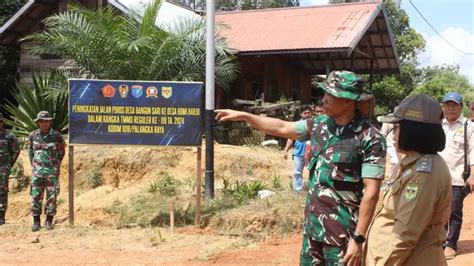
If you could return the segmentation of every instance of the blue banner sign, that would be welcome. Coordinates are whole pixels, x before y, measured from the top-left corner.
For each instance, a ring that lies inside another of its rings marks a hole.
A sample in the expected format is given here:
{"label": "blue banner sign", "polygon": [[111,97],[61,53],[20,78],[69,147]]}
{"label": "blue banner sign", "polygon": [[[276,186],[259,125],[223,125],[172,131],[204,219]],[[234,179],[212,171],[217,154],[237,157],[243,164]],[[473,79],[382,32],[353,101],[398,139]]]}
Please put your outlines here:
{"label": "blue banner sign", "polygon": [[131,145],[167,145],[197,146],[201,145],[202,130],[201,121],[203,94],[203,83],[179,82],[118,81],[108,80],[69,79],[70,92],[69,109],[69,144],[108,144]]}

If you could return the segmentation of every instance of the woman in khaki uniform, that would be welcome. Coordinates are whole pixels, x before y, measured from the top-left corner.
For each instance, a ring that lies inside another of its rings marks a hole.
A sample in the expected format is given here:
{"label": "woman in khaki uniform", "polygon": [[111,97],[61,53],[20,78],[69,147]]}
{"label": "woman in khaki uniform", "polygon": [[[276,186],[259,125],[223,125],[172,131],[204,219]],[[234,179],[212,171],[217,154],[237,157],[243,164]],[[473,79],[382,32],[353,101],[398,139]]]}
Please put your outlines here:
{"label": "woman in khaki uniform", "polygon": [[442,248],[446,233],[444,227],[450,216],[451,184],[449,171],[445,161],[436,153],[444,149],[445,141],[445,136],[441,125],[442,111],[438,102],[425,95],[409,96],[396,107],[394,113],[383,117],[379,117],[379,121],[394,124],[394,138],[395,146],[398,152],[405,155],[401,161],[399,173],[395,178],[386,180],[382,186],[383,196],[382,204],[376,211],[374,219],[369,227],[366,251],[366,265],[446,265],[445,259]]}

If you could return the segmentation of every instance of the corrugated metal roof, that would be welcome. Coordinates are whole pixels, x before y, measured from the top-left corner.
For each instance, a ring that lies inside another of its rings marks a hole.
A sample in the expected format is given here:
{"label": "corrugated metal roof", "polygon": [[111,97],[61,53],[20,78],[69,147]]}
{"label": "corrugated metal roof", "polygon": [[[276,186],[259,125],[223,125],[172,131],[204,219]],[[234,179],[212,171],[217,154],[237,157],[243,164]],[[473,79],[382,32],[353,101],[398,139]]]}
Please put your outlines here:
{"label": "corrugated metal roof", "polygon": [[221,30],[219,34],[226,38],[230,46],[240,53],[262,51],[303,50],[345,48],[352,50],[364,33],[381,10],[381,3],[357,3],[353,4],[346,4],[306,7],[284,8],[236,12],[216,13],[216,22],[223,23],[229,27]]}

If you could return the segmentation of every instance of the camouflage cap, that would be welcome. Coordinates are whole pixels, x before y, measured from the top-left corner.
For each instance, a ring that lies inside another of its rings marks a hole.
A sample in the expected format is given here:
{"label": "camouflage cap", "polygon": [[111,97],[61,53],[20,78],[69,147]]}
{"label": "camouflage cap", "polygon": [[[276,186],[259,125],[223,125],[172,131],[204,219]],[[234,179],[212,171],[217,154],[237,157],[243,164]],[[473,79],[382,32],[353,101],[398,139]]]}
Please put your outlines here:
{"label": "camouflage cap", "polygon": [[441,124],[442,114],[442,110],[439,103],[435,100],[429,96],[424,94],[420,94],[418,95],[413,95],[405,98],[395,109],[393,113],[385,116],[381,116],[377,117],[377,121],[384,123],[395,123],[402,120],[408,120],[418,122],[428,123],[433,124]]}
{"label": "camouflage cap", "polygon": [[359,101],[370,99],[372,95],[364,92],[362,87],[363,81],[360,76],[352,72],[348,71],[332,71],[327,77],[325,81],[318,83],[319,87],[323,89],[326,92],[335,97]]}
{"label": "camouflage cap", "polygon": [[40,111],[37,115],[36,119],[34,121],[36,122],[40,120],[44,120],[48,121],[53,120],[53,118],[48,111]]}

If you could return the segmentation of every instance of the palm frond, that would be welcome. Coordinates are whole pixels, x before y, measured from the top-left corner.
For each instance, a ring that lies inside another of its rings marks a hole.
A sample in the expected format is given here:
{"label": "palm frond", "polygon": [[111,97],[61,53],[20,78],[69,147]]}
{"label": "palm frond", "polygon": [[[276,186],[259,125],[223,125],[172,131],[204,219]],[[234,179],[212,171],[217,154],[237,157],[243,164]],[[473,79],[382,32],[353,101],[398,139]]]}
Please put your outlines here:
{"label": "palm frond", "polygon": [[[156,19],[163,0],[153,0],[145,9],[141,17],[138,12],[132,12],[118,16],[112,6],[93,11],[77,5],[72,5],[68,11],[45,19],[46,30],[30,36],[25,39],[41,42],[34,49],[34,53],[43,53],[56,54],[68,58],[74,59],[81,72],[87,72],[100,79],[160,80],[195,81],[204,81],[205,77],[206,30],[204,21],[200,19],[181,18],[171,22],[162,28],[155,26]],[[224,40],[216,35],[216,82],[227,89],[235,77],[236,65],[232,52]],[[59,91],[52,89],[48,91],[49,97],[55,98],[60,95]],[[218,29],[226,25],[217,25]],[[55,88],[54,81],[50,87]]]}
{"label": "palm frond", "polygon": [[17,85],[17,91],[13,94],[16,104],[7,101],[5,108],[12,118],[5,121],[8,125],[12,126],[14,132],[20,136],[26,136],[30,132],[36,129],[37,127],[34,120],[38,112],[45,110],[51,113],[54,117],[52,124],[53,128],[63,133],[67,130],[68,116],[67,104],[68,98],[67,94],[52,98],[45,98],[44,94],[50,90],[51,79],[51,75],[34,72],[33,75],[33,84],[29,85],[22,81]]}

